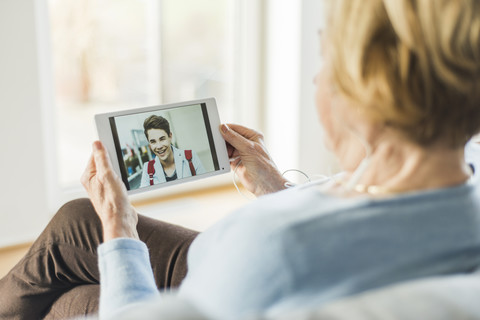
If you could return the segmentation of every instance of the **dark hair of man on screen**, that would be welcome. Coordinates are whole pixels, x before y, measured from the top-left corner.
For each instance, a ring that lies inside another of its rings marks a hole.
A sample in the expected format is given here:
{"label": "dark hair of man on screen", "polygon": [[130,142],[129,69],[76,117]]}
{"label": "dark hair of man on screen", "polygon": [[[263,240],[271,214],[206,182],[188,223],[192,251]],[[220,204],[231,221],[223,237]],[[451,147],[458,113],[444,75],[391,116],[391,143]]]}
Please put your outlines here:
{"label": "dark hair of man on screen", "polygon": [[170,127],[169,123],[166,119],[161,116],[153,115],[152,115],[145,119],[143,126],[144,126],[144,133],[148,141],[148,130],[153,129],[159,129],[163,130],[168,134],[166,135],[171,136]]}

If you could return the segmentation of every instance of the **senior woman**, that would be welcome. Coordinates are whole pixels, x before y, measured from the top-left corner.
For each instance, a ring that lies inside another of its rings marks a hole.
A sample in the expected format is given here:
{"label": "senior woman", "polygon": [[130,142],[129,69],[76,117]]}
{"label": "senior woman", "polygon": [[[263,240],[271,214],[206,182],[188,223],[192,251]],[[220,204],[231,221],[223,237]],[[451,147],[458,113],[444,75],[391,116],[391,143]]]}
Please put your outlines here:
{"label": "senior woman", "polygon": [[[156,290],[181,284],[175,294],[190,303],[208,317],[220,319],[242,318],[257,313],[277,314],[294,309],[319,306],[329,301],[401,281],[436,275],[471,272],[480,265],[480,189],[471,181],[472,169],[464,160],[464,146],[480,129],[480,2],[476,0],[453,1],[439,0],[337,0],[329,2],[327,27],[322,36],[324,63],[315,80],[317,88],[316,103],[320,120],[326,132],[326,144],[339,158],[345,172],[326,181],[289,188],[264,147],[262,134],[238,125],[222,125],[221,130],[243,184],[259,198],[200,234],[139,216],[129,202],[122,181],[113,173],[107,153],[101,143],[95,141],[92,157],[82,179],[91,201],[78,200],[63,207],[27,255],[0,284],[0,314],[3,319],[39,318],[49,312],[53,301],[79,284],[101,284],[100,316],[113,318],[144,303],[160,304],[169,302]],[[96,310],[96,294],[87,297],[77,296],[67,307]],[[188,274],[184,261],[188,250]],[[96,266],[97,254],[100,273]]]}

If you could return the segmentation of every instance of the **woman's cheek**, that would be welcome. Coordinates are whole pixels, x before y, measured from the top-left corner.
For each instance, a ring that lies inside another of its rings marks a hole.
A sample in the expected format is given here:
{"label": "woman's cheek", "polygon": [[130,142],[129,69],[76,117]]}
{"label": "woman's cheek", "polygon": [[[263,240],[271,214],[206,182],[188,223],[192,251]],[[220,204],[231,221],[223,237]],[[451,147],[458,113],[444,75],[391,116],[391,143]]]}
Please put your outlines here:
{"label": "woman's cheek", "polygon": [[317,76],[316,81],[317,86],[316,97],[316,105],[317,113],[319,121],[322,126],[324,130],[325,134],[324,140],[327,148],[331,149],[334,145],[335,137],[336,136],[335,131],[336,126],[333,119],[332,114],[331,97],[328,88],[326,91],[326,84],[323,78],[322,80],[321,76]]}

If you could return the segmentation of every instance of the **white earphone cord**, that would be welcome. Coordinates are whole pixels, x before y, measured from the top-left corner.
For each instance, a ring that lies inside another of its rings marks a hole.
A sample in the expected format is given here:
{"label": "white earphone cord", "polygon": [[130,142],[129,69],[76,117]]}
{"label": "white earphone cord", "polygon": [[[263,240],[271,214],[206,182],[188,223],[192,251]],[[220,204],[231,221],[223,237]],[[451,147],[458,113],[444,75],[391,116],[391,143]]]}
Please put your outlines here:
{"label": "white earphone cord", "polygon": [[[252,198],[247,196],[245,193],[240,190],[236,181],[236,173],[242,161],[241,162],[241,158],[238,163],[236,165],[233,171],[232,181],[238,193],[242,195],[245,199],[252,200]],[[308,183],[312,182],[311,178],[304,172],[298,169],[288,169],[282,173],[282,176],[289,172],[298,172],[305,176],[308,182]],[[288,182],[284,183],[284,187],[289,188],[294,187],[297,185],[296,184]],[[324,175],[317,175],[322,178],[321,183],[322,183],[329,179],[330,178]],[[235,157],[237,158],[230,159],[230,162],[236,161],[240,157]]]}
{"label": "white earphone cord", "polygon": [[[362,144],[364,146],[366,154],[364,158],[360,163],[345,186],[345,189],[348,191],[352,190],[358,183],[370,164],[370,158],[372,151],[371,147],[364,139],[354,132],[352,132]],[[240,194],[247,199],[252,200],[244,194],[239,188],[237,184],[235,179],[237,170],[242,161],[241,162],[241,158],[234,169],[233,174],[232,180],[235,187]],[[298,169],[288,169],[282,173],[282,176],[289,172],[298,172],[305,176],[310,184],[311,180],[310,177],[304,172]],[[287,188],[296,186],[295,184],[288,182],[283,185]],[[331,178],[323,175],[318,175],[323,178],[323,181],[328,180]],[[230,163],[237,160],[241,157],[237,157],[230,159]]]}

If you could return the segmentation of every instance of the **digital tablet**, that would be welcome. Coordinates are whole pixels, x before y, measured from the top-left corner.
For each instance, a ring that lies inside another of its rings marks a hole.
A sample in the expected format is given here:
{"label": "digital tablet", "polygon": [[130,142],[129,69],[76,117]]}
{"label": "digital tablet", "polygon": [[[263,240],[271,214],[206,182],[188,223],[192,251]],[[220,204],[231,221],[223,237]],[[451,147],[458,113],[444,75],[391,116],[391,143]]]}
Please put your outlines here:
{"label": "digital tablet", "polygon": [[230,172],[230,166],[225,141],[219,131],[220,122],[215,99],[209,98],[199,100],[113,112],[95,115],[95,121],[99,138],[108,150],[114,170],[122,179],[127,189],[129,194],[137,193]]}

